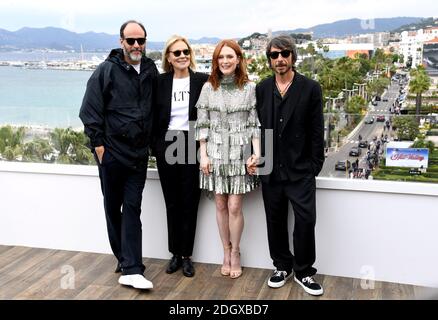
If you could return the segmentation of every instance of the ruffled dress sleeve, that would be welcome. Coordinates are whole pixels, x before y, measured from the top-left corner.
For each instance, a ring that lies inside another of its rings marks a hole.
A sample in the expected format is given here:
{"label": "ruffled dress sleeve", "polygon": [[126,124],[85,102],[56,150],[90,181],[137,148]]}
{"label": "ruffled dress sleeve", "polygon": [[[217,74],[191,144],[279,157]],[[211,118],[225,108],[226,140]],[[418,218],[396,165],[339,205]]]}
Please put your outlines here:
{"label": "ruffled dress sleeve", "polygon": [[212,88],[210,83],[206,82],[202,89],[196,105],[197,111],[197,120],[195,123],[195,140],[207,140],[209,135],[210,126],[209,103],[209,96]]}

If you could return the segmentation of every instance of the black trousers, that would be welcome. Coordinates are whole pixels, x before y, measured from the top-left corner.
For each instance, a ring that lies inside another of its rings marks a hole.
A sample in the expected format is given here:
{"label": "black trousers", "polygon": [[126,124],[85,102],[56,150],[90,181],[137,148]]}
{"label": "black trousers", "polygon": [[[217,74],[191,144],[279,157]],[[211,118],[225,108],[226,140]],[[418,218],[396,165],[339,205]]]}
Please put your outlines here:
{"label": "black trousers", "polygon": [[[166,158],[166,148],[174,142],[172,141],[165,141],[163,136],[157,143],[156,154],[157,166],[166,207],[168,232],[168,251],[175,255],[186,256],[192,256],[196,229],[198,208],[201,191],[199,187],[199,163],[188,164],[188,156],[187,142],[185,145],[185,155],[183,163],[169,164]],[[180,131],[184,135],[185,143],[187,141],[188,136],[186,131]]]}
{"label": "black trousers", "polygon": [[[315,178],[312,174],[296,181],[262,183],[262,191],[265,209],[267,225],[269,247],[270,253],[274,266],[279,270],[289,271],[294,270],[297,278],[311,276],[316,273],[316,269],[312,267],[316,259],[315,246],[315,234],[316,212],[315,195],[316,189]],[[291,253],[289,246],[288,219],[288,201],[292,203],[295,221],[293,235],[293,240],[294,254]]]}
{"label": "black trousers", "polygon": [[142,262],[142,226],[140,218],[142,195],[146,179],[146,168],[140,171],[137,171],[123,165],[111,155],[109,151],[105,151],[101,165],[98,162],[99,174],[104,201],[104,205],[109,239],[112,250],[115,256],[121,265],[123,275],[136,274],[144,274],[145,267]]}

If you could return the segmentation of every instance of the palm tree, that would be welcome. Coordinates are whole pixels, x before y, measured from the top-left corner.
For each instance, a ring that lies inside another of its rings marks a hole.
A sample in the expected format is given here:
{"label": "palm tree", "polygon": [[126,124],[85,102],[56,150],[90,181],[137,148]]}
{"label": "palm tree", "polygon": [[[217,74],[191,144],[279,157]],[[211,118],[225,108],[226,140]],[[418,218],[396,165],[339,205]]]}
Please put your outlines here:
{"label": "palm tree", "polygon": [[390,80],[388,78],[384,78],[380,77],[380,78],[374,80],[370,82],[368,82],[367,86],[367,90],[370,94],[372,96],[381,96],[383,93],[386,87],[390,84]]}
{"label": "palm tree", "polygon": [[18,145],[14,147],[8,146],[6,147],[3,153],[2,153],[4,158],[9,161],[14,161],[22,154],[22,150],[21,146]]}
{"label": "palm tree", "polygon": [[82,132],[78,132],[74,131],[70,128],[57,128],[50,134],[51,138],[51,142],[58,154],[56,162],[64,164],[89,164],[95,161],[92,154],[87,146],[89,143],[88,137]]}
{"label": "palm tree", "polygon": [[373,65],[374,63],[374,68],[375,72],[379,71],[380,70],[382,65],[386,62],[387,58],[387,57],[382,48],[381,50],[380,48],[376,50],[372,59],[371,58]]}
{"label": "palm tree", "polygon": [[71,149],[71,153],[74,159],[75,163],[79,164],[83,164],[85,165],[94,162],[94,158],[87,145],[89,145],[89,139],[82,130],[82,132],[77,132],[73,131],[72,133],[74,137],[72,141]]}
{"label": "palm tree", "polygon": [[58,153],[57,162],[64,164],[72,164],[75,162],[74,157],[71,156],[70,150],[75,139],[74,131],[70,128],[62,129],[64,128],[55,128],[50,134],[51,142],[55,149]]}
{"label": "palm tree", "polygon": [[20,154],[21,156],[22,145],[24,138],[26,132],[24,127],[14,128],[8,125],[0,128],[0,153],[8,160],[15,160]]}
{"label": "palm tree", "polygon": [[311,43],[307,45],[306,52],[310,55],[311,67],[311,77],[313,80],[313,76],[315,72],[314,62],[315,58],[315,56],[317,52],[313,44]]}
{"label": "palm tree", "polygon": [[272,71],[269,67],[268,62],[266,56],[260,56],[252,61],[248,66],[248,71],[252,74],[254,74],[258,76],[258,80],[257,81],[259,82],[268,77],[272,75]]}
{"label": "palm tree", "polygon": [[39,138],[37,138],[23,145],[23,161],[34,162],[46,162],[49,160],[49,156],[54,152],[48,140],[46,140]]}
{"label": "palm tree", "polygon": [[420,66],[416,69],[412,70],[410,74],[412,78],[410,82],[410,91],[416,95],[416,113],[417,119],[419,122],[419,117],[421,109],[422,101],[422,94],[428,90],[431,84],[431,80],[424,68]]}

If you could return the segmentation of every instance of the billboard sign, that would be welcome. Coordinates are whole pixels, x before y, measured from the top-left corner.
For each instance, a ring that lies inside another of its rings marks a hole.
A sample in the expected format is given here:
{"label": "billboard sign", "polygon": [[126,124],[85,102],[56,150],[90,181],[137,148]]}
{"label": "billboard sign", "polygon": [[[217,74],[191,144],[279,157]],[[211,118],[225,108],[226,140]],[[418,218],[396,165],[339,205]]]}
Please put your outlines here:
{"label": "billboard sign", "polygon": [[427,168],[428,166],[429,149],[425,148],[401,148],[387,147],[386,152],[386,166],[393,167],[423,168]]}
{"label": "billboard sign", "polygon": [[438,43],[434,42],[436,43],[425,43],[423,47],[423,65],[426,69],[429,75],[433,76],[438,74]]}

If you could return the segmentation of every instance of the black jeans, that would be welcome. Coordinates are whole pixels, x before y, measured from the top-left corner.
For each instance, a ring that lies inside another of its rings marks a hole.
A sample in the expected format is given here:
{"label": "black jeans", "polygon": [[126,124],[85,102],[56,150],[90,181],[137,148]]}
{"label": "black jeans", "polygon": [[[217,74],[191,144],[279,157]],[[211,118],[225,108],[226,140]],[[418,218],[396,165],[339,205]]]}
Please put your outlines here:
{"label": "black jeans", "polygon": [[103,155],[102,164],[98,164],[100,178],[102,191],[104,198],[104,205],[109,239],[112,250],[122,267],[122,275],[137,274],[144,274],[145,267],[142,262],[142,226],[140,218],[141,212],[142,193],[145,185],[147,168],[137,171],[125,166],[113,157],[110,152],[106,150]]}
{"label": "black jeans", "polygon": [[[162,136],[157,143],[156,157],[157,161],[157,166],[166,206],[168,233],[168,249],[173,254],[187,257],[192,255],[196,230],[198,208],[201,191],[199,187],[199,163],[188,164],[188,147],[185,148],[185,155],[184,163],[169,164],[166,159],[165,154],[167,147],[173,142],[165,140]],[[185,138],[186,143],[188,135],[186,131],[181,131]]]}
{"label": "black jeans", "polygon": [[[261,184],[266,216],[269,247],[270,253],[274,266],[279,270],[283,270],[289,272],[293,269],[297,277],[300,278],[315,275],[316,269],[312,267],[316,259],[315,246],[315,235],[314,231],[316,219],[315,191],[316,193],[315,178],[312,174],[297,181],[273,182]],[[295,220],[293,235],[293,242],[294,254],[291,253],[289,246],[288,219],[288,200],[292,204]]]}

